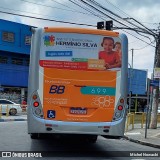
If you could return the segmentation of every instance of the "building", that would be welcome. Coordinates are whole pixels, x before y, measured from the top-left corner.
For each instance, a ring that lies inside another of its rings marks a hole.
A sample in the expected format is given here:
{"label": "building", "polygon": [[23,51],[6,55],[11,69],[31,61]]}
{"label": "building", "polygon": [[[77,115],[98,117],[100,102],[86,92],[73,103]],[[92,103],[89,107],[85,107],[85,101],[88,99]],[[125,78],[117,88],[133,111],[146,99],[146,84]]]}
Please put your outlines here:
{"label": "building", "polygon": [[0,98],[6,98],[14,101],[20,103],[22,99],[26,96],[28,81],[29,60],[30,49],[31,41],[31,35],[30,26],[22,24],[4,20],[0,19],[0,71]]}

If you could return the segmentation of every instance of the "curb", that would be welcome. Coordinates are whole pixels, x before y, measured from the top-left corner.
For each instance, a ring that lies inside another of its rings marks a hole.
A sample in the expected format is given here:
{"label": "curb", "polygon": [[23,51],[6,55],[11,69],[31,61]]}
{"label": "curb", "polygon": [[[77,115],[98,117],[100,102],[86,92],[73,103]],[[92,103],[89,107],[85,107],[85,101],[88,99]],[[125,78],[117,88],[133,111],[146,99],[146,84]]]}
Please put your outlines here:
{"label": "curb", "polygon": [[137,140],[124,136],[125,139],[135,143],[138,143],[139,144],[148,146],[160,149],[160,145],[155,144],[151,143],[138,140]]}
{"label": "curb", "polygon": [[0,119],[0,122],[6,122],[19,121],[27,121],[27,119],[23,119],[22,118],[18,119]]}

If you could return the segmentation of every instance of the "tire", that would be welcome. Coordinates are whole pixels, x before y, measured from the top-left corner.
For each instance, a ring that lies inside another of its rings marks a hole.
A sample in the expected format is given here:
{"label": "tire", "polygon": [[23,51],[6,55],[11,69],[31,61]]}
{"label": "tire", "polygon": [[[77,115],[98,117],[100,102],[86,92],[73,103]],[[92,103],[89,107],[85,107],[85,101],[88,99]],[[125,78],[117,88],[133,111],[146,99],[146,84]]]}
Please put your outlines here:
{"label": "tire", "polygon": [[39,139],[40,137],[38,133],[31,133],[30,135],[31,139]]}
{"label": "tire", "polygon": [[97,139],[98,136],[96,135],[92,135],[85,137],[88,139],[86,139],[88,143],[96,143]]}
{"label": "tire", "polygon": [[9,111],[9,114],[13,116],[17,114],[17,109],[13,108],[12,107]]}

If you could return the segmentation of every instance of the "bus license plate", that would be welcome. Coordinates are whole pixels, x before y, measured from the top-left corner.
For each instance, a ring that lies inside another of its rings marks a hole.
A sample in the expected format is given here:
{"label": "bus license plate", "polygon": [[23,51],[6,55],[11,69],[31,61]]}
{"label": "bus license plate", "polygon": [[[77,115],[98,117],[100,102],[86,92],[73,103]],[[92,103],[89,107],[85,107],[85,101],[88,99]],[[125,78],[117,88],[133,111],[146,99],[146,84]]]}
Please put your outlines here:
{"label": "bus license plate", "polygon": [[82,115],[86,115],[87,113],[87,109],[85,108],[76,108],[72,107],[71,109],[70,107],[70,114],[75,114]]}

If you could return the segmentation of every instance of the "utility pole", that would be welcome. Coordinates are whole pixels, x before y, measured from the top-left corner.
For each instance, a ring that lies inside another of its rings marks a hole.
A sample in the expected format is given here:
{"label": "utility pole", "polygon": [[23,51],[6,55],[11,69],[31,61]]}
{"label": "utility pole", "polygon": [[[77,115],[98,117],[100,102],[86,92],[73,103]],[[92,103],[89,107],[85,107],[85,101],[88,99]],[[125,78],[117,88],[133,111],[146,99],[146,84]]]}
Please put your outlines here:
{"label": "utility pole", "polygon": [[129,78],[130,82],[129,83],[129,114],[131,112],[132,98],[132,86],[133,72],[133,53],[134,49],[131,49],[132,53],[132,62],[130,67]]}
{"label": "utility pole", "polygon": [[132,50],[132,70],[133,68],[133,55],[134,49],[130,49]]}
{"label": "utility pole", "polygon": [[[157,127],[157,118],[158,120],[157,116],[157,112],[159,100],[159,86],[155,86],[157,87],[154,87],[153,92],[153,97],[152,106],[151,121],[150,128],[152,129],[156,129]],[[160,68],[160,33],[159,31],[158,38],[156,38],[156,48],[155,57],[154,64],[154,68]],[[154,78],[154,80],[158,80],[159,82],[159,78]]]}

